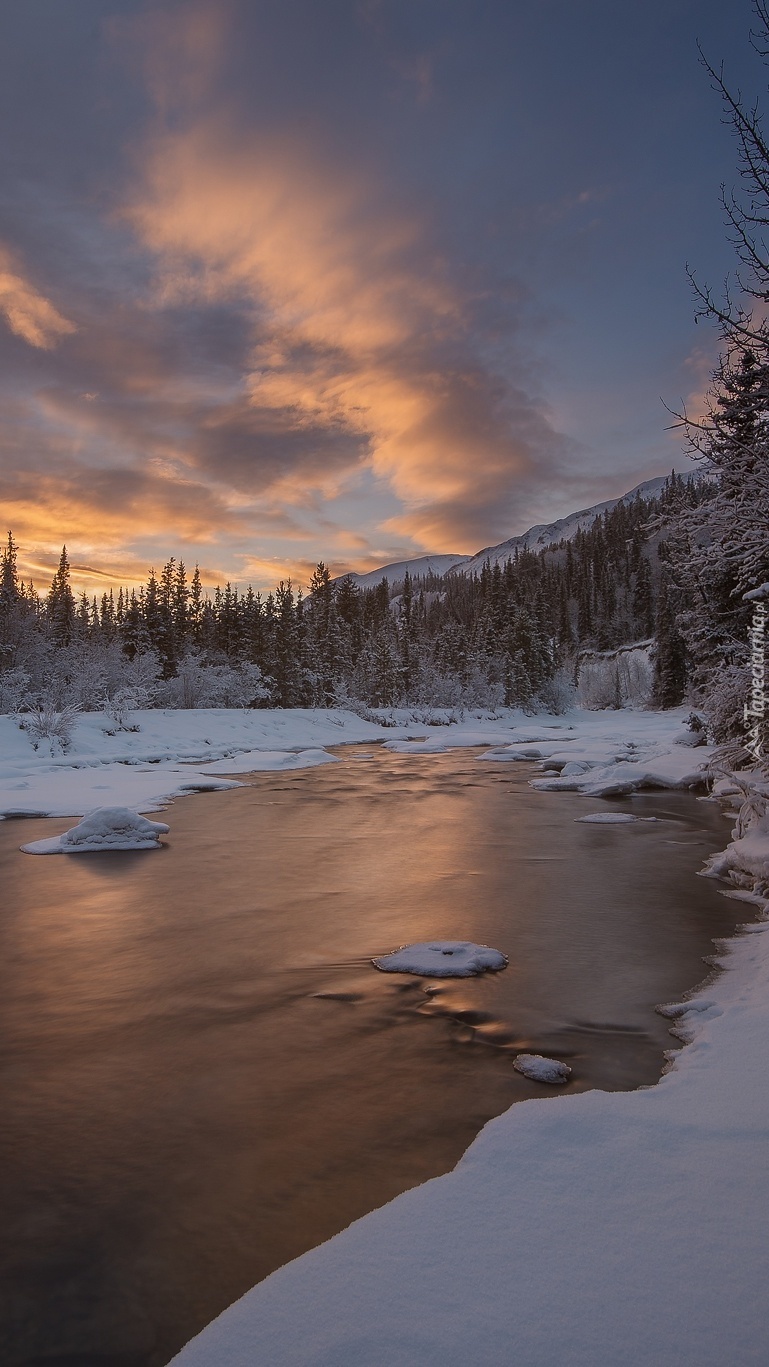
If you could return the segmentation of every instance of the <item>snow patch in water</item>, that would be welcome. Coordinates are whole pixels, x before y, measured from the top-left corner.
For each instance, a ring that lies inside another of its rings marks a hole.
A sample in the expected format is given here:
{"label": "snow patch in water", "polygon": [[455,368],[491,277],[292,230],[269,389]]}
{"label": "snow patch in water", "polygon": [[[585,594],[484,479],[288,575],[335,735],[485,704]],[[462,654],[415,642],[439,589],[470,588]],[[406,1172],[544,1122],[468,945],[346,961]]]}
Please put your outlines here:
{"label": "snow patch in water", "polygon": [[58,836],[34,841],[20,847],[23,852],[38,854],[93,852],[108,850],[119,851],[160,848],[159,835],[168,833],[170,828],[166,823],[149,820],[128,808],[120,807],[102,807],[90,812],[74,827]]}
{"label": "snow patch in water", "polygon": [[507,966],[508,958],[498,950],[471,942],[433,941],[405,946],[393,953],[372,960],[373,964],[382,971],[409,973],[422,976],[445,977],[461,977],[474,976],[487,971],[497,971]]}
{"label": "snow patch in water", "polygon": [[600,812],[585,815],[575,819],[576,822],[594,824],[628,824],[643,821],[653,821],[657,818],[643,818],[630,813],[608,812]]}
{"label": "snow patch in water", "polygon": [[529,1079],[554,1085],[560,1085],[568,1082],[572,1071],[570,1067],[562,1062],[542,1056],[530,1054],[518,1054],[515,1059],[513,1065],[515,1069]]}

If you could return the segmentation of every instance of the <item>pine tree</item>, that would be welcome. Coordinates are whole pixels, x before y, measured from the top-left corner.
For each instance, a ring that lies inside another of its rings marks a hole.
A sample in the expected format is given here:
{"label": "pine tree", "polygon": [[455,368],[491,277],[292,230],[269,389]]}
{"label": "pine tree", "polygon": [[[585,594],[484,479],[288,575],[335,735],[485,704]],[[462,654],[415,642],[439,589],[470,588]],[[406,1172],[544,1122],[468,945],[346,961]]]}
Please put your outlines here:
{"label": "pine tree", "polygon": [[654,694],[657,705],[662,708],[671,708],[679,705],[683,700],[687,678],[686,646],[676,624],[675,597],[669,574],[665,569],[662,576],[658,598],[655,631],[656,642],[655,648]]}
{"label": "pine tree", "polygon": [[140,600],[132,589],[127,605],[124,610],[122,626],[120,632],[123,652],[129,660],[133,660],[137,654],[144,654],[150,647],[149,637],[141,608]]}
{"label": "pine tree", "polygon": [[188,607],[188,625],[192,640],[196,646],[200,644],[202,608],[203,596],[201,578],[198,564],[196,563],[190,588]]}
{"label": "pine tree", "polygon": [[635,634],[643,640],[652,634],[654,623],[653,601],[650,569],[648,559],[639,554],[637,565],[632,607],[635,626]]}
{"label": "pine tree", "polygon": [[189,604],[190,592],[188,587],[184,562],[180,560],[177,565],[173,586],[172,606],[176,646],[178,652],[184,653],[189,627]]}
{"label": "pine tree", "polygon": [[6,545],[3,551],[0,563],[0,613],[8,613],[17,606],[19,596],[19,584],[17,566],[17,548],[12,534],[9,530]]}
{"label": "pine tree", "polygon": [[17,548],[10,530],[0,564],[0,668],[11,667],[18,642],[23,610],[23,601],[20,589],[17,567]]}
{"label": "pine tree", "polygon": [[76,616],[76,605],[70,582],[70,567],[65,545],[61,553],[59,564],[46,600],[46,609],[52,637],[55,645],[60,646],[68,645],[73,635]]}
{"label": "pine tree", "polygon": [[158,583],[153,568],[149,572],[147,583],[140,596],[140,606],[149,647],[154,650],[159,649],[162,628],[161,609]]}
{"label": "pine tree", "polygon": [[406,701],[411,700],[418,675],[418,652],[417,648],[413,599],[413,586],[411,576],[407,569],[404,578],[400,603],[399,624],[399,634],[401,661],[401,672],[402,686]]}

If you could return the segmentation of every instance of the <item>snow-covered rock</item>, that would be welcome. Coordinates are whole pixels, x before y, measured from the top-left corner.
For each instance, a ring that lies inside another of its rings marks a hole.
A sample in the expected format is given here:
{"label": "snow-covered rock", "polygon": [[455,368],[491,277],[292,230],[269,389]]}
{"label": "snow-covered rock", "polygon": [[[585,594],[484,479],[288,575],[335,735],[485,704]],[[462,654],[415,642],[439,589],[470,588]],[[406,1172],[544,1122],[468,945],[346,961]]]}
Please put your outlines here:
{"label": "snow-covered rock", "polygon": [[396,972],[435,977],[462,977],[475,976],[486,971],[497,971],[507,966],[508,960],[504,954],[490,947],[469,942],[433,941],[406,946],[395,952],[372,960],[375,966],[384,972]]}
{"label": "snow-covered rock", "polygon": [[105,807],[96,809],[85,816],[78,824],[59,836],[35,841],[21,846],[22,851],[34,854],[46,854],[156,849],[160,847],[159,835],[168,833],[170,828],[166,823],[150,820],[125,807]]}
{"label": "snow-covered rock", "polygon": [[519,1072],[532,1080],[553,1085],[565,1084],[570,1078],[572,1071],[569,1066],[560,1061],[533,1054],[518,1054],[514,1060],[513,1066]]}
{"label": "snow-covered rock", "polygon": [[608,824],[632,824],[644,820],[655,820],[655,818],[642,818],[630,813],[608,812],[600,812],[598,813],[591,813],[575,819],[578,823],[607,825]]}
{"label": "snow-covered rock", "polygon": [[569,761],[560,771],[561,775],[565,777],[580,775],[588,771],[590,765],[585,761]]}

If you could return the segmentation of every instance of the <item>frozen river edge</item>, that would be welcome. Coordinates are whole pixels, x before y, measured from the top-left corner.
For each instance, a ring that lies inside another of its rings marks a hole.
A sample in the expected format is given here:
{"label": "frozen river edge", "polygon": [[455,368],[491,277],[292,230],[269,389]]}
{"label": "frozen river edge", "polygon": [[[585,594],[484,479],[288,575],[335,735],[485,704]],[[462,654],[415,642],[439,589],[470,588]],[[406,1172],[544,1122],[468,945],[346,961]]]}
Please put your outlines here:
{"label": "frozen river edge", "polygon": [[[769,1103],[765,1090],[769,962],[768,924],[758,921],[726,946],[723,973],[673,1014],[690,1043],[657,1086],[633,1093],[588,1093],[520,1103],[486,1126],[453,1172],[408,1192],[268,1278],[222,1315],[173,1360],[182,1367],[323,1364],[330,1367],[395,1367],[402,1364],[509,1364],[536,1365],[745,1364],[763,1362],[767,1329],[766,1149]],[[183,791],[232,784],[223,774],[331,762],[325,746],[379,739],[403,752],[486,744],[489,762],[543,757],[553,772],[536,784],[580,789],[592,798],[648,785],[689,786],[706,753],[681,745],[681,713],[571,713],[563,717],[472,717],[451,726],[427,727],[403,715],[384,728],[348,713],[306,712],[149,712],[136,715],[141,731],[107,737],[100,715],[81,718],[68,755],[36,754],[12,718],[0,718],[0,803],[3,813],[77,816],[95,806],[122,803],[149,812]],[[761,888],[769,878],[769,839],[759,818],[713,866]]]}

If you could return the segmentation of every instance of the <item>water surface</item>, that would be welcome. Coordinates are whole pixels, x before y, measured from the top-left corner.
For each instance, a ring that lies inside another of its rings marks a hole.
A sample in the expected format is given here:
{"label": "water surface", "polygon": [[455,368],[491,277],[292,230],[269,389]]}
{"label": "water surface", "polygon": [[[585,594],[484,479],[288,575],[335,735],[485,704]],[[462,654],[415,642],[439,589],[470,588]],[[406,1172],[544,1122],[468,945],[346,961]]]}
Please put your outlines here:
{"label": "water surface", "polygon": [[[677,997],[703,977],[712,937],[727,935],[746,912],[693,873],[729,835],[718,809],[687,794],[661,794],[632,798],[632,811],[664,819],[627,827],[574,824],[586,811],[630,806],[529,789],[530,765],[493,765],[464,750],[420,758],[353,746],[340,764],[292,773],[253,775],[244,789],[187,797],[171,806],[168,844],[161,852],[35,858],[18,853],[19,843],[67,829],[71,819],[0,822],[3,1122],[0,1131],[1,1265],[0,1360],[9,1367],[161,1367],[181,1344],[258,1279],[403,1190],[452,1167],[484,1122],[516,1100],[553,1093],[514,1072],[511,1059],[520,1050],[553,1053],[575,1069],[571,1090],[628,1088],[655,1082],[671,1039],[654,1003]],[[406,942],[439,937],[487,942],[510,955],[504,973],[452,983],[378,974],[367,961]]]}

